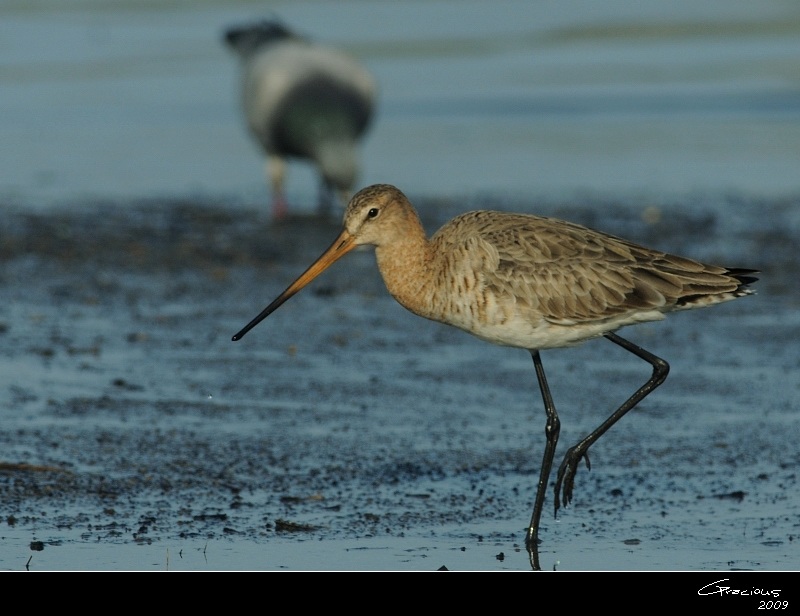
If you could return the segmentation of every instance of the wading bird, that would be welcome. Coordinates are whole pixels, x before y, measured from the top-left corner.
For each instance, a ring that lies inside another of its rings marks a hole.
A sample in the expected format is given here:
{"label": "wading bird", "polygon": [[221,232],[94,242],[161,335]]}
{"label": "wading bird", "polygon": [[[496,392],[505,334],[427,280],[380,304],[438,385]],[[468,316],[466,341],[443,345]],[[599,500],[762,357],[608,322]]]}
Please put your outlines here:
{"label": "wading bird", "polygon": [[756,281],[757,270],[721,267],[652,249],[569,222],[540,216],[493,211],[473,211],[453,218],[428,239],[417,212],[403,193],[392,185],[378,184],[363,189],[354,196],[345,210],[342,232],[330,247],[295,281],[232,339],[239,339],[340,258],[362,244],[374,246],[378,268],[389,292],[403,307],[420,316],[459,328],[489,342],[530,351],[546,411],[546,443],[531,520],[524,538],[533,570],[540,569],[538,550],[539,523],[560,430],[560,420],[548,386],[539,351],[571,346],[602,336],[652,365],[652,376],[596,429],[568,450],[558,470],[555,485],[555,511],[571,502],[576,471],[582,459],[589,468],[588,449],[615,423],[666,379],[670,366],[665,361],[615,333],[624,326],[663,319],[666,313],[709,306],[754,293],[748,286]]}
{"label": "wading bird", "polygon": [[319,212],[326,215],[334,199],[340,198],[344,206],[352,194],[359,169],[358,145],[369,126],[374,112],[377,86],[370,72],[355,59],[342,51],[314,43],[274,21],[264,21],[249,25],[230,27],[225,33],[225,42],[239,55],[242,65],[242,104],[248,128],[266,155],[265,172],[272,191],[273,216],[280,219],[288,213],[284,185],[287,159],[305,160],[314,164],[320,177]]}

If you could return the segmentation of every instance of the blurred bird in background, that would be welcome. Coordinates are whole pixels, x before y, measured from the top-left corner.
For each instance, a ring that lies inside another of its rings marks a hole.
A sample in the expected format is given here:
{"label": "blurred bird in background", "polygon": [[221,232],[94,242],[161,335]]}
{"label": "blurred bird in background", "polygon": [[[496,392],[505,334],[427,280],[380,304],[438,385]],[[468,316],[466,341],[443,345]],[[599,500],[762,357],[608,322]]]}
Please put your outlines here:
{"label": "blurred bird in background", "polygon": [[343,207],[352,195],[359,170],[358,143],[369,127],[374,111],[378,87],[371,73],[355,59],[341,51],[313,43],[276,21],[263,21],[253,24],[230,27],[224,33],[225,42],[239,55],[242,65],[242,101],[248,127],[266,155],[267,182],[271,186],[273,217],[280,219],[289,214],[284,187],[287,159],[305,160],[315,165],[321,180],[318,208],[320,215],[327,215],[337,197]]}

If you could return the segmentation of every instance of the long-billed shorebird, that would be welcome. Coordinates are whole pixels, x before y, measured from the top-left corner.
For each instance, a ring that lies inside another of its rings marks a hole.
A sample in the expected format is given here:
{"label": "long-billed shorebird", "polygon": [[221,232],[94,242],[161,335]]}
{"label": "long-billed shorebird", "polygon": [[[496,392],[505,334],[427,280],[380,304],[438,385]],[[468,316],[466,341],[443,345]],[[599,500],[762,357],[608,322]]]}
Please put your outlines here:
{"label": "long-billed shorebird", "polygon": [[344,207],[352,193],[359,169],[358,143],[368,129],[374,112],[377,90],[375,79],[367,69],[352,56],[340,50],[314,43],[275,21],[265,21],[226,29],[225,41],[239,55],[242,65],[242,103],[249,130],[266,154],[265,172],[272,191],[273,215],[279,219],[287,214],[284,186],[287,159],[305,160],[315,165],[320,178],[319,211],[325,213],[335,199],[340,198]]}
{"label": "long-billed shorebird", "polygon": [[540,350],[572,346],[601,335],[652,365],[652,376],[596,429],[567,451],[556,475],[554,513],[571,502],[576,471],[582,459],[590,468],[588,450],[607,430],[666,379],[669,369],[667,362],[614,333],[623,326],[663,319],[666,313],[709,306],[754,293],[748,286],[756,281],[757,270],[721,267],[656,250],[566,221],[532,215],[492,211],[474,211],[455,217],[428,239],[417,212],[404,194],[392,185],[380,184],[361,189],[350,201],[344,214],[343,230],[336,240],[307,270],[232,339],[236,341],[344,255],[361,245],[374,245],[377,264],[388,291],[403,306],[419,316],[451,325],[492,343],[526,349],[531,353],[546,412],[546,443],[532,515],[525,539],[532,568],[539,570],[539,524],[561,424],[545,377]]}

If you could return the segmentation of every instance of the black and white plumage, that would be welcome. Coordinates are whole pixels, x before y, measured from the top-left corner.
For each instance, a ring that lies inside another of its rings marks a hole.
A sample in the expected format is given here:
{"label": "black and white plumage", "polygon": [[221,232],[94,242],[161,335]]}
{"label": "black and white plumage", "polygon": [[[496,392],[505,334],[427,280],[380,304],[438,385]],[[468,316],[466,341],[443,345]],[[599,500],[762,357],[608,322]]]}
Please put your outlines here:
{"label": "black and white plumage", "polygon": [[280,218],[287,214],[284,182],[287,159],[300,159],[314,163],[321,180],[319,209],[325,213],[336,196],[346,205],[353,190],[359,171],[359,142],[370,125],[376,103],[377,85],[371,73],[354,58],[339,50],[314,43],[274,21],[263,21],[254,24],[231,27],[225,31],[225,42],[239,55],[242,65],[242,102],[248,128],[266,154],[266,173],[272,192],[274,216]]}

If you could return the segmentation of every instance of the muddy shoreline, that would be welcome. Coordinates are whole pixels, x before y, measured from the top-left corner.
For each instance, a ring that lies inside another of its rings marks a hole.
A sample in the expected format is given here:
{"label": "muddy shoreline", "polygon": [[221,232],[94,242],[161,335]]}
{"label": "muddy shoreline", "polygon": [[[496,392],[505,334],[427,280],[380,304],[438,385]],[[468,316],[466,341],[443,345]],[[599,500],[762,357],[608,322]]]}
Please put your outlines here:
{"label": "muddy shoreline", "polygon": [[[267,208],[185,200],[82,204],[37,211],[7,206],[0,235],[0,279],[6,300],[0,312],[1,417],[0,470],[2,569],[18,571],[27,559],[48,569],[46,555],[83,545],[172,546],[174,568],[179,547],[224,541],[235,555],[216,569],[361,568],[320,548],[302,564],[291,564],[293,550],[347,541],[391,546],[366,568],[524,569],[523,539],[542,451],[544,419],[529,357],[519,351],[496,348],[405,312],[386,295],[369,251],[354,253],[238,344],[229,339],[333,240],[340,223],[296,215],[278,226],[269,222]],[[459,211],[480,206],[531,210],[567,218],[690,256],[764,270],[756,297],[627,330],[629,337],[670,361],[673,370],[664,388],[597,445],[591,471],[579,471],[573,507],[542,523],[543,562],[559,561],[561,568],[658,569],[730,568],[782,570],[796,568],[797,554],[798,363],[797,208],[797,200],[750,201],[725,198],[726,205],[652,203],[648,212],[634,203],[509,203],[417,199],[430,231]],[[647,376],[647,369],[600,342],[543,356],[563,422],[560,451],[593,427]],[[83,555],[73,559],[74,568],[148,568],[135,561],[116,567]],[[250,548],[261,545],[274,561],[255,561]],[[592,554],[613,544],[603,567]]]}

